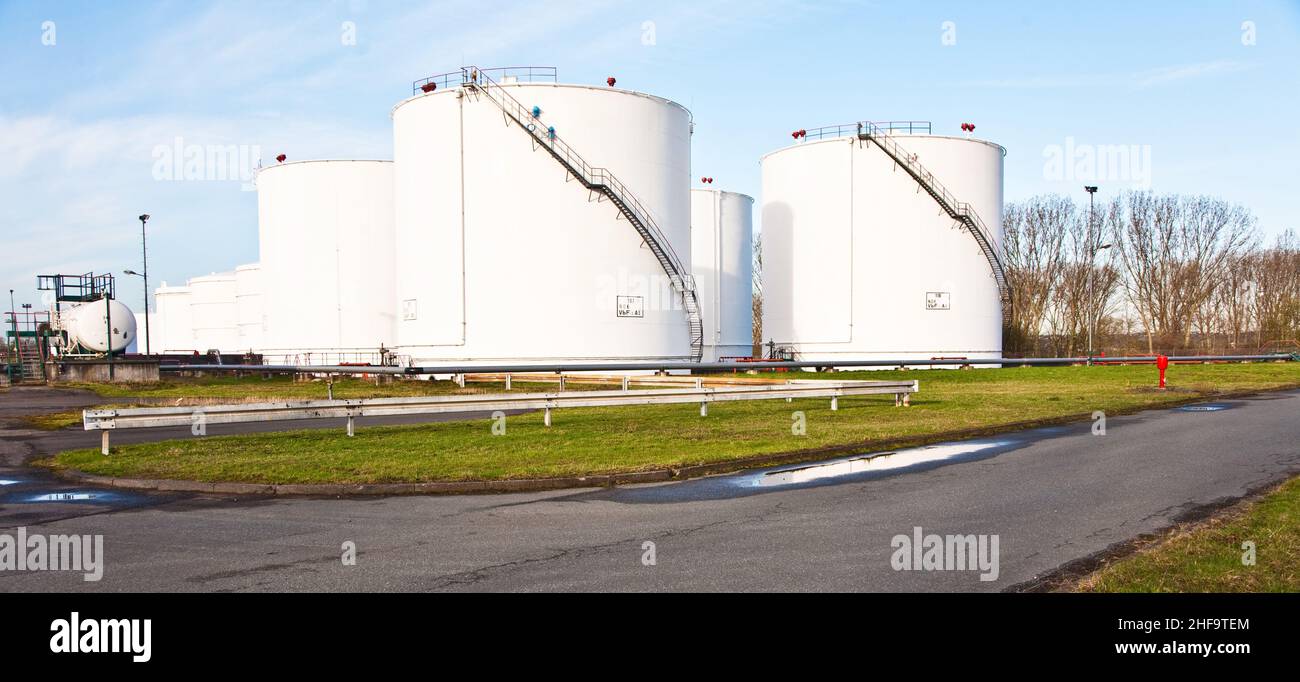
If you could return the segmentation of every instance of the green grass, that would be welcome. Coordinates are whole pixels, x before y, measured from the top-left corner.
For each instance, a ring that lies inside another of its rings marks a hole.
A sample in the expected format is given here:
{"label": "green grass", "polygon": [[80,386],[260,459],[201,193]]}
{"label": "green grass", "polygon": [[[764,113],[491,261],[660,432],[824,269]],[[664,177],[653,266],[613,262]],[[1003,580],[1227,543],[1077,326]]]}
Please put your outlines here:
{"label": "green grass", "polygon": [[[297,382],[288,376],[275,376],[270,378],[221,376],[200,378],[171,378],[155,383],[89,384],[67,384],[68,387],[86,389],[106,398],[137,399],[162,399],[255,401],[262,399],[325,399],[329,397],[329,388],[324,380]],[[410,397],[493,391],[503,389],[503,384],[471,383],[463,390],[451,381],[399,380],[377,385],[373,380],[353,378],[339,378],[334,381],[333,394],[336,399],[350,399],[392,397]],[[541,390],[554,384],[529,384],[513,382],[520,389],[529,387]],[[588,386],[574,386],[575,390]]]}
{"label": "green grass", "polygon": [[[1300,478],[1295,478],[1257,500],[1191,528],[1176,533],[1164,541],[1101,569],[1080,583],[1079,590],[1104,592],[1300,592]],[[1243,565],[1243,542],[1255,542],[1255,566]]]}
{"label": "green grass", "polygon": [[30,427],[41,430],[57,430],[73,426],[80,426],[83,422],[82,409],[26,416],[21,419]]}
{"label": "green grass", "polygon": [[[909,408],[893,408],[892,398],[877,396],[841,399],[839,412],[830,412],[828,400],[730,402],[711,404],[708,417],[699,418],[696,405],[642,406],[556,410],[553,427],[545,428],[539,413],[508,417],[506,435],[492,436],[488,419],[416,426],[359,427],[355,438],[344,437],[341,419],[337,428],[270,434],[197,438],[116,447],[109,458],[92,449],[60,453],[51,465],[109,476],[238,481],[265,483],[384,482],[547,477],[659,469],[822,448],[889,446],[932,440],[955,431],[996,428],[1036,421],[1089,416],[1095,409],[1116,413],[1227,391],[1275,389],[1300,385],[1300,363],[1266,364],[1176,366],[1170,370],[1172,392],[1154,392],[1155,371],[1153,367],[1027,368],[779,375],[785,377],[839,379],[919,379],[922,387]],[[792,411],[806,412],[807,434],[799,437],[791,433]]]}

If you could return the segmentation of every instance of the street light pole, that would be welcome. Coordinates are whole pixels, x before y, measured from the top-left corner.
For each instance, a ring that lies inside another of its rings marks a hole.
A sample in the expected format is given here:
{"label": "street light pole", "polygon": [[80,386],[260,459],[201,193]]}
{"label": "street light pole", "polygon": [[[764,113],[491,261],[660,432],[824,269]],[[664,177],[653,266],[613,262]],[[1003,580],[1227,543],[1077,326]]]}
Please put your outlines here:
{"label": "street light pole", "polygon": [[143,214],[139,216],[142,227],[142,252],[143,268],[144,298],[146,330],[146,356],[151,355],[151,339],[149,319],[149,298],[147,268],[147,242],[145,228],[147,222],[150,218],[150,214]]}
{"label": "street light pole", "polygon": [[1093,273],[1096,254],[1098,250],[1093,234],[1094,222],[1094,199],[1098,186],[1084,186],[1085,191],[1089,194],[1089,209],[1088,242],[1090,257],[1088,265],[1086,292],[1087,299],[1085,306],[1088,315],[1087,334],[1087,347],[1088,365],[1090,365],[1093,354],[1093,329],[1094,325],[1092,305]]}

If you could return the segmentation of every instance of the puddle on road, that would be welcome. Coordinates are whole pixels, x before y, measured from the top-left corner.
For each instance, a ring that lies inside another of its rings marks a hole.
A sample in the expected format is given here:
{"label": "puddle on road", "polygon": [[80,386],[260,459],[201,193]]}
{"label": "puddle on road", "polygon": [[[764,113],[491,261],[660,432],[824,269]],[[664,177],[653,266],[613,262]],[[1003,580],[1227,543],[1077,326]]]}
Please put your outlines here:
{"label": "puddle on road", "polygon": [[871,472],[880,472],[951,460],[1005,447],[1011,444],[1011,440],[998,440],[936,445],[900,451],[861,456],[849,459],[762,473],[752,484],[763,487],[802,484],[818,480]]}
{"label": "puddle on road", "polygon": [[112,498],[112,493],[73,491],[67,491],[65,492],[59,492],[43,494],[27,497],[23,501],[34,503],[45,502],[68,502],[101,501]]}
{"label": "puddle on road", "polygon": [[1230,405],[1222,404],[1205,404],[1189,405],[1176,408],[1177,410],[1185,412],[1212,412],[1225,410],[1230,408]]}

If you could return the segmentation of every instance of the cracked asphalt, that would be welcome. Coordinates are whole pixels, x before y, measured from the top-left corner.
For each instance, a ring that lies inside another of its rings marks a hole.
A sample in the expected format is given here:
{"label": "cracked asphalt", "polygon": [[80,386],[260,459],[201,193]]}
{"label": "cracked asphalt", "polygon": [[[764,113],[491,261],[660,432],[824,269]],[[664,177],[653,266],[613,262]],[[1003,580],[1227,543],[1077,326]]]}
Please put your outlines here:
{"label": "cracked asphalt", "polygon": [[[1300,472],[1300,391],[1218,401],[1219,410],[1162,409],[1108,419],[1106,436],[1093,435],[1089,422],[997,436],[998,445],[977,456],[891,471],[860,473],[787,486],[755,487],[762,471],[666,484],[508,495],[323,499],[209,497],[95,490],[54,480],[24,462],[86,436],[73,430],[53,433],[25,431],[14,417],[34,411],[62,409],[89,398],[71,392],[12,390],[0,397],[0,481],[13,481],[0,487],[0,533],[104,534],[106,565],[102,582],[84,582],[79,574],[0,572],[0,591],[451,591],[694,590],[999,591],[1026,583],[1071,562],[1168,526],[1201,510]],[[894,571],[891,538],[919,526],[928,534],[997,534],[1001,553],[997,580],[981,582],[978,571]],[[32,502],[35,497],[81,492],[95,496],[85,501]],[[356,543],[356,566],[341,563],[344,542]],[[648,543],[653,543],[654,565],[645,565]]]}

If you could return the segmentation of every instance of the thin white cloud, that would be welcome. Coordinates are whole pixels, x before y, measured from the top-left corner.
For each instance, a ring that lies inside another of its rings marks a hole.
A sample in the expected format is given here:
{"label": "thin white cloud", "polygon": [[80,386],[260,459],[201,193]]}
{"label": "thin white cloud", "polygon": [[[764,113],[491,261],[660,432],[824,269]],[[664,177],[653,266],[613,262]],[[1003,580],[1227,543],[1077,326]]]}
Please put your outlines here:
{"label": "thin white cloud", "polygon": [[1253,68],[1253,64],[1237,61],[1221,60],[1216,61],[1154,68],[1126,73],[1091,73],[1055,74],[966,81],[956,84],[962,87],[1005,89],[1059,89],[1106,86],[1116,86],[1139,90],[1168,83],[1202,77],[1240,72]]}

